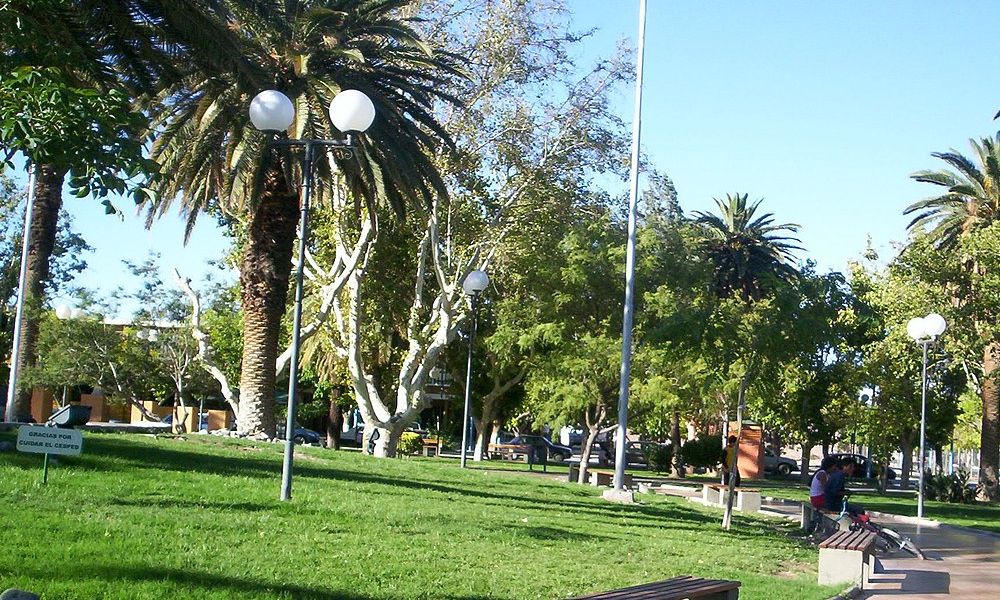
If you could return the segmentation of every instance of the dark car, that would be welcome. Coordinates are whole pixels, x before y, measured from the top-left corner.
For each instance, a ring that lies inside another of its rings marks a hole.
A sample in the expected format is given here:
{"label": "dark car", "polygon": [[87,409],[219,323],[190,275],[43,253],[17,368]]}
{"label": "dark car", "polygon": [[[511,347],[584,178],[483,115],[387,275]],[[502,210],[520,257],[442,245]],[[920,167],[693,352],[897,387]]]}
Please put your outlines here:
{"label": "dark car", "polygon": [[538,448],[547,448],[549,460],[566,460],[570,458],[573,453],[571,448],[553,442],[549,439],[539,435],[518,435],[507,443],[515,445],[529,445]]}
{"label": "dark car", "polygon": [[[651,441],[631,441],[627,443],[626,454],[626,459],[628,464],[632,464],[650,466],[648,456],[660,449],[669,449],[669,444]],[[613,461],[615,451],[613,445],[611,445],[612,450],[611,455]]]}
{"label": "dark car", "polygon": [[[295,428],[293,436],[293,442],[297,444],[319,444],[324,437],[319,433],[309,429],[300,426]],[[285,432],[283,426],[279,426],[277,432],[277,437],[280,439],[285,439]]]}
{"label": "dark car", "polygon": [[775,455],[771,450],[764,448],[764,468],[765,472],[776,472],[781,475],[787,475],[799,469],[798,463],[790,458]]}
{"label": "dark car", "polygon": [[[875,463],[868,458],[860,454],[841,453],[828,455],[839,461],[849,457],[854,459],[857,464],[854,474],[854,478],[861,479],[876,479],[881,472],[882,466]],[[887,477],[890,481],[896,479],[897,475],[895,471],[889,467],[885,467],[887,472]]]}

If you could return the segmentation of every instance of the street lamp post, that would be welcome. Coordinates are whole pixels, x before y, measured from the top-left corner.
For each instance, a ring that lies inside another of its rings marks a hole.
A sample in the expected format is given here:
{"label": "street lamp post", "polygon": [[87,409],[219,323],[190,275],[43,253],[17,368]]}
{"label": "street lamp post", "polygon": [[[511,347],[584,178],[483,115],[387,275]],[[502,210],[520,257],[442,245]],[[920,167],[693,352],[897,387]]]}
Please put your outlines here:
{"label": "street lamp post", "polygon": [[[291,499],[292,467],[294,447],[294,431],[296,418],[300,331],[303,294],[303,278],[310,203],[313,180],[312,174],[316,150],[332,148],[350,157],[354,148],[351,133],[355,132],[362,133],[369,128],[375,118],[375,107],[368,96],[357,90],[344,90],[335,96],[329,106],[330,120],[337,129],[346,134],[345,139],[271,139],[271,146],[303,147],[302,160],[302,197],[300,205],[299,240],[299,258],[296,273],[296,283],[293,315],[292,350],[289,368],[289,378],[287,412],[281,491],[281,500]],[[268,90],[260,93],[252,101],[249,109],[250,119],[258,130],[276,135],[287,130],[295,119],[294,107],[290,99],[280,91]]]}
{"label": "street lamp post", "polygon": [[947,324],[944,318],[936,313],[931,313],[924,317],[916,317],[907,322],[907,333],[915,341],[922,346],[922,388],[920,434],[919,463],[919,481],[917,517],[923,519],[925,492],[925,468],[926,452],[925,448],[926,432],[927,390],[927,370],[928,348],[945,331]]}
{"label": "street lamp post", "polygon": [[462,285],[465,292],[470,298],[472,319],[469,340],[465,393],[464,405],[461,462],[461,468],[466,468],[468,449],[468,444],[472,439],[472,423],[470,411],[471,406],[472,368],[473,349],[477,327],[478,307],[479,296],[489,283],[489,278],[486,272],[479,270],[474,270],[467,275]]}

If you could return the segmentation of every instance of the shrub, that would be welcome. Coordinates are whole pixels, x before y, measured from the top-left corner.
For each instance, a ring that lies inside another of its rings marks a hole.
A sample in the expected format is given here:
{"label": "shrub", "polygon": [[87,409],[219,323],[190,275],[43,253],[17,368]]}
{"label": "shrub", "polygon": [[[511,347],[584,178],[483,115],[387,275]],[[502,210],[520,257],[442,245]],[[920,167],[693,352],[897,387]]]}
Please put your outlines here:
{"label": "shrub", "polygon": [[720,435],[715,435],[704,437],[689,441],[682,446],[681,451],[682,457],[685,464],[692,467],[709,468],[713,468],[719,465],[719,460],[722,450],[722,439]]}
{"label": "shrub", "polygon": [[970,472],[964,468],[960,468],[951,475],[941,474],[931,474],[929,471],[925,472],[925,495],[927,499],[955,503],[963,503],[970,504],[975,502],[976,495],[974,490],[969,486]]}
{"label": "shrub", "polygon": [[643,455],[648,465],[657,472],[665,472],[669,471],[673,456],[673,450],[672,446],[664,444],[659,444],[655,445],[647,445],[643,447]]}
{"label": "shrub", "polygon": [[401,436],[398,445],[398,452],[401,454],[413,455],[421,453],[423,445],[420,434],[413,432],[404,432]]}

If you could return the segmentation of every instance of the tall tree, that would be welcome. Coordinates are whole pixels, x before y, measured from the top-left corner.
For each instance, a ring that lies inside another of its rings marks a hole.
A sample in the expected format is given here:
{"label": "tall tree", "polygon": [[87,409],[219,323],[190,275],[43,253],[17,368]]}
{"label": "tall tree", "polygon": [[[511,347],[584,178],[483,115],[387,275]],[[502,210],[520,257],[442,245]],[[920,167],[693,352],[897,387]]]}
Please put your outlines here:
{"label": "tall tree", "polygon": [[799,227],[793,223],[775,224],[773,213],[756,214],[762,200],[749,203],[747,194],[727,195],[725,200],[715,199],[719,214],[699,212],[693,213],[705,236],[704,252],[715,268],[714,283],[717,295],[722,298],[737,296],[746,301],[758,300],[765,296],[769,286],[778,281],[795,278],[794,252],[802,249],[796,244],[800,241],[792,236]]}
{"label": "tall tree", "polygon": [[338,157],[316,162],[317,203],[328,202],[338,179],[373,214],[385,203],[401,215],[408,204],[422,205],[448,192],[430,156],[447,136],[431,111],[436,100],[456,101],[445,93],[447,79],[458,74],[456,58],[425,43],[413,28],[413,20],[398,16],[411,0],[365,2],[350,0],[253,1],[249,0],[187,3],[170,11],[171,27],[184,45],[183,59],[190,62],[190,70],[180,85],[165,89],[152,109],[153,158],[162,163],[163,175],[156,184],[163,200],[150,206],[150,218],[161,215],[177,200],[191,227],[202,211],[217,212],[239,223],[245,235],[240,271],[244,315],[239,427],[244,433],[274,435],[274,387],[279,336],[286,303],[298,214],[298,185],[301,180],[300,163],[287,148],[270,148],[265,135],[254,130],[246,112],[252,98],[262,90],[276,88],[290,95],[297,114],[287,133],[294,138],[337,138],[327,110],[334,95],[344,89],[359,89],[372,99],[378,116],[370,129],[356,140],[356,159]]}
{"label": "tall tree", "polygon": [[[91,0],[68,2],[45,0],[31,2],[13,1],[0,4],[0,142],[8,153],[4,160],[8,165],[14,151],[22,154],[34,171],[34,197],[24,293],[29,302],[40,303],[50,274],[50,258],[56,245],[56,233],[65,177],[78,197],[90,195],[105,197],[110,193],[146,194],[142,182],[156,167],[144,157],[138,133],[145,124],[145,117],[130,106],[137,87],[148,85],[158,72],[150,53],[155,36],[147,26],[129,44],[106,26],[108,16],[122,11]],[[35,317],[28,315],[19,342],[18,357],[19,369],[34,363],[38,324]],[[19,415],[31,394],[23,386],[15,401],[15,413]],[[108,199],[103,200],[107,212],[116,211]]]}
{"label": "tall tree", "polygon": [[971,159],[954,150],[931,154],[947,163],[949,169],[919,171],[911,176],[916,180],[944,188],[945,192],[911,204],[903,213],[915,216],[908,227],[912,230],[928,229],[928,235],[938,248],[951,253],[961,266],[962,276],[971,281],[969,286],[951,285],[955,304],[980,306],[974,315],[973,322],[979,348],[980,393],[983,405],[980,449],[979,496],[985,499],[1000,499],[1000,329],[995,326],[998,313],[993,305],[990,286],[985,290],[989,295],[977,295],[974,291],[984,289],[978,282],[995,277],[989,256],[975,250],[984,246],[995,245],[996,227],[1000,213],[1000,132],[995,137],[969,141],[974,154]]}

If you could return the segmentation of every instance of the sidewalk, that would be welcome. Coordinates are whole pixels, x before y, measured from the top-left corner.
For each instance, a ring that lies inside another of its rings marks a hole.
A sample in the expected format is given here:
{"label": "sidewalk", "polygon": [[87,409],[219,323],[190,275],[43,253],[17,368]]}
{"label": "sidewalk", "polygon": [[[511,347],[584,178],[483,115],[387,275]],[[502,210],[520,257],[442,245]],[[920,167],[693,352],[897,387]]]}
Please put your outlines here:
{"label": "sidewalk", "polygon": [[[927,560],[921,560],[899,552],[880,559],[884,571],[872,576],[868,589],[855,598],[869,600],[933,600],[950,599],[973,600],[1000,600],[1000,535],[944,525],[918,525],[913,518],[896,518],[891,515],[878,514],[874,520],[912,539],[925,553]],[[797,519],[800,513],[799,503],[788,501],[763,501],[761,512],[790,519]],[[697,498],[700,494],[697,489],[671,485],[655,490],[660,493]]]}
{"label": "sidewalk", "polygon": [[[904,535],[909,536],[924,552],[928,560],[924,561],[906,556],[895,555],[882,561],[885,572],[872,577],[871,586],[860,598],[875,600],[905,599],[910,600],[934,600],[946,598],[969,600],[997,600],[1000,596],[1000,537],[942,525],[937,527],[919,526],[892,520],[892,527]],[[885,518],[878,518],[879,523],[886,522]]]}

